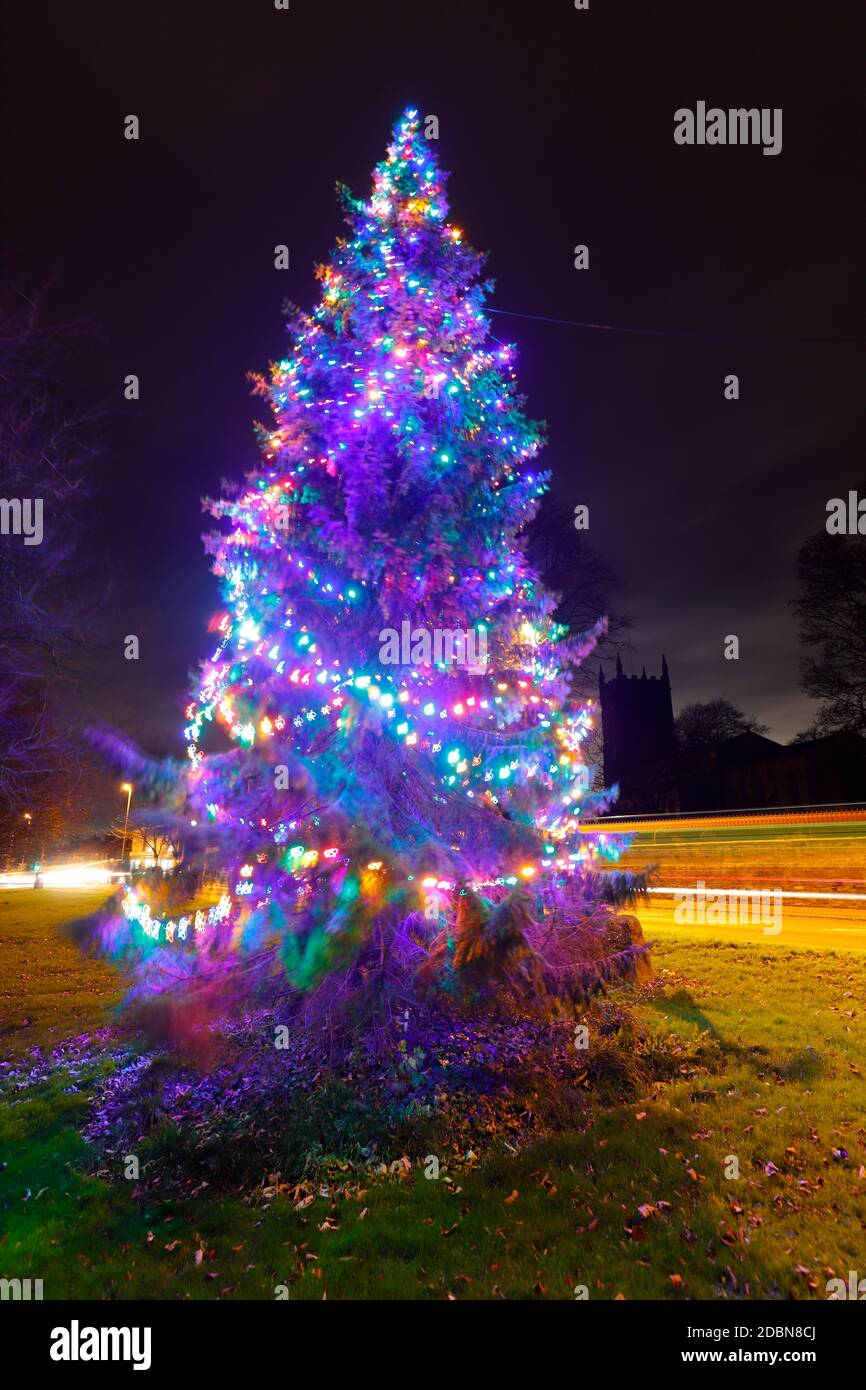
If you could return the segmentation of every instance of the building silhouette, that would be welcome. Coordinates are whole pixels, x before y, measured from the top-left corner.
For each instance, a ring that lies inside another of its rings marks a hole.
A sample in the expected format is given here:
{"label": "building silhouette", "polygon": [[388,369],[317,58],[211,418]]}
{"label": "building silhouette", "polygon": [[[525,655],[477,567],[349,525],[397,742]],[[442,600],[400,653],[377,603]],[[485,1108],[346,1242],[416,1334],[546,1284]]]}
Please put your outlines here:
{"label": "building silhouette", "polygon": [[786,745],[749,731],[709,746],[701,755],[684,766],[682,757],[676,785],[680,809],[687,811],[728,810],[855,803],[866,800],[866,740],[852,732],[842,732]]}
{"label": "building silhouette", "polygon": [[604,785],[620,787],[614,814],[642,814],[764,808],[866,802],[866,740],[854,732],[842,732],[786,745],[749,731],[686,753],[677,751],[669,671],[663,655],[660,677],[648,677],[644,668],[640,676],[626,676],[617,655],[615,677],[606,680],[600,669],[599,686],[604,752]]}
{"label": "building silhouette", "polygon": [[604,780],[606,786],[619,785],[620,793],[616,808],[622,812],[630,812],[677,809],[670,799],[676,796],[677,754],[670,681],[666,658],[662,655],[661,676],[647,676],[645,666],[640,676],[626,676],[623,671],[621,659],[617,654],[615,677],[606,680],[602,669],[598,675],[604,749]]}

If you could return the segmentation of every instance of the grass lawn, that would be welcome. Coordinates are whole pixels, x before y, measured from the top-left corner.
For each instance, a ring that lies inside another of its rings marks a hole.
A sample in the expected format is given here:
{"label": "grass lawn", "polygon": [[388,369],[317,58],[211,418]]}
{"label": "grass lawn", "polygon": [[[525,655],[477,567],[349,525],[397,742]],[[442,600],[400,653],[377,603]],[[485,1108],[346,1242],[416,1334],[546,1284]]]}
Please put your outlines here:
{"label": "grass lawn", "polygon": [[99,888],[63,891],[22,889],[0,892],[0,1057],[20,1056],[25,1050],[36,1046],[48,1048],[73,1034],[95,1027],[104,1020],[106,1007],[118,1001],[121,992],[117,978],[104,963],[88,959],[57,929],[65,922],[94,911],[115,890]]}
{"label": "grass lawn", "polygon": [[[207,1193],[171,1201],[150,1180],[146,1196],[118,1173],[89,1175],[95,1159],[78,1135],[96,1076],[57,1077],[25,1090],[6,1089],[0,1111],[0,1276],[43,1278],[45,1297],[268,1298],[282,1285],[290,1298],[571,1298],[582,1284],[591,1298],[824,1298],[826,1279],[862,1268],[866,1211],[866,1111],[862,1066],[866,960],[862,955],[795,950],[772,944],[681,939],[667,935],[655,951],[656,981],[634,997],[635,1024],[645,1035],[683,1040],[685,1061],[674,1079],[592,1097],[596,1117],[588,1133],[544,1140],[520,1154],[494,1157],[477,1170],[449,1172],[445,1155],[438,1180],[427,1180],[421,1167],[380,1179],[348,1171],[322,1195],[282,1189],[257,1204]],[[117,993],[117,980],[106,967],[84,963],[53,932],[59,920],[83,910],[66,895],[34,892],[40,908],[12,892],[0,901],[0,985],[5,1047],[50,1043],[93,1025]]]}

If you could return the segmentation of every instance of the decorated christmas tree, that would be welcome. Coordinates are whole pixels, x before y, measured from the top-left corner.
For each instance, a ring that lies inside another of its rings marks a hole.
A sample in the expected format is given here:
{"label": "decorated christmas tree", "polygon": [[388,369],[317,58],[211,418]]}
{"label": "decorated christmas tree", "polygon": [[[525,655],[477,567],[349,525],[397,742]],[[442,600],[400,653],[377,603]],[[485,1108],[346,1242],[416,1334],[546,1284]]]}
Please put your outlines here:
{"label": "decorated christmas tree", "polygon": [[205,506],[220,525],[205,541],[223,592],[213,652],[203,664],[186,712],[186,772],[125,764],[171,805],[190,848],[215,851],[226,885],[218,903],[171,916],[139,884],[124,891],[122,913],[101,920],[101,941],[137,960],[137,994],[208,988],[218,1008],[279,988],[308,1020],[319,1014],[353,1027],[417,1008],[563,1009],[584,1001],[606,980],[631,974],[642,950],[610,929],[618,907],[643,885],[614,870],[617,841],[584,825],[607,805],[607,793],[593,790],[581,749],[595,713],[570,694],[574,670],[604,628],[572,635],[552,618],[558,598],[545,591],[524,553],[523,535],[548,484],[538,462],[543,432],[525,414],[516,383],[513,348],[490,335],[481,260],[449,218],[444,176],[415,111],[405,111],[364,202],[342,193],[349,230],[317,273],[322,295],[313,312],[292,317],[289,349],[254,386],[274,417],[260,429],[261,465],[242,486]]}

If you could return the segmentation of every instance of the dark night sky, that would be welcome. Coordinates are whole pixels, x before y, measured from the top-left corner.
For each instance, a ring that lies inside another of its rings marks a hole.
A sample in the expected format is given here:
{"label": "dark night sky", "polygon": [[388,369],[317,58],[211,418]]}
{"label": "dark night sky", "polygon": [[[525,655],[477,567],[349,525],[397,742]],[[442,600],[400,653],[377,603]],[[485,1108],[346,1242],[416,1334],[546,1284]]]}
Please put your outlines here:
{"label": "dark night sky", "polygon": [[[200,545],[199,497],[255,464],[251,421],[262,413],[244,377],[283,351],[282,297],[308,307],[316,300],[312,264],[326,258],[342,226],[333,191],[338,178],[364,194],[395,117],[407,103],[438,116],[453,217],[477,248],[489,250],[495,307],[551,317],[715,335],[710,341],[614,334],[513,318],[495,320],[494,331],[515,341],[531,414],[549,422],[547,462],[562,500],[590,505],[592,539],[623,578],[618,604],[634,617],[632,667],[668,656],[676,705],[722,694],[788,737],[809,722],[812,706],[797,690],[799,651],[789,609],[796,549],[824,520],[826,502],[863,478],[864,115],[857,5],[838,3],[621,3],[597,0],[582,14],[567,0],[523,5],[292,2],[286,14],[266,0],[167,5],[49,4],[18,8],[6,24],[6,118],[15,134],[4,160],[8,240],[19,281],[54,277],[56,312],[96,319],[103,334],[83,358],[84,388],[115,408],[94,492],[92,549],[114,584],[96,623],[102,651],[85,701],[160,753],[178,747],[187,670],[209,646],[204,627],[219,598]],[[783,107],[783,153],[772,159],[756,148],[680,148],[673,143],[673,110],[701,99],[720,106]],[[144,399],[123,403],[122,378],[138,372]],[[721,385],[726,372],[740,375],[741,401],[725,402]],[[122,660],[122,636],[141,635],[141,661]],[[722,660],[722,638],[740,634],[741,661]],[[140,115],[142,140],[123,140],[124,115]],[[290,245],[292,270],[273,269],[273,246]],[[572,247],[590,245],[591,270],[574,271]]]}

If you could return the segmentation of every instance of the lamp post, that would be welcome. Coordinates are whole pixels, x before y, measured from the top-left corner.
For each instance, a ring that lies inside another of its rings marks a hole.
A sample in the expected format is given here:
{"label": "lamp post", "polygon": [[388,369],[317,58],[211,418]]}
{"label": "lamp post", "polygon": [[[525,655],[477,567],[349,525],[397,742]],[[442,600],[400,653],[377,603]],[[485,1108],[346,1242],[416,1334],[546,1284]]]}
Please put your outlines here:
{"label": "lamp post", "polygon": [[128,824],[129,815],[132,792],[135,785],[129,782],[124,782],[121,786],[121,790],[127,792],[127,798],[122,847],[122,859],[125,860],[126,856],[126,847]]}

